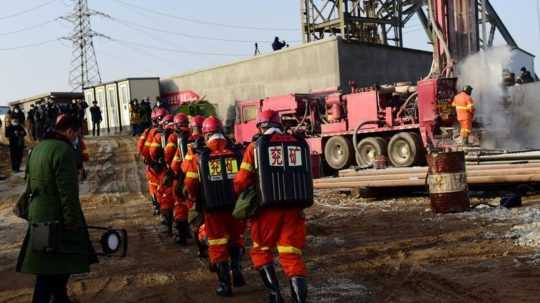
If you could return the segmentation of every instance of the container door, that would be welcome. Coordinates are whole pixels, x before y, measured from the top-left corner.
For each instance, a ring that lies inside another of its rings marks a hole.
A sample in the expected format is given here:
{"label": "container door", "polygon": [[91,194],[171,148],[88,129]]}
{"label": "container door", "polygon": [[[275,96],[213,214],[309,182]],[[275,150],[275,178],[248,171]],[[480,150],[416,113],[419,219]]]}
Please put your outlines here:
{"label": "container door", "polygon": [[116,131],[120,130],[119,129],[120,123],[118,107],[118,100],[117,95],[116,84],[112,84],[114,85],[108,85],[107,88],[107,100],[109,108],[109,114],[111,115],[110,119],[111,123],[111,128],[112,128]]}
{"label": "container door", "polygon": [[101,128],[107,128],[110,132],[110,125],[109,112],[106,99],[105,92],[105,87],[103,86],[95,89],[96,93],[96,99],[100,108],[102,112],[102,116],[103,120],[101,126]]}
{"label": "container door", "polygon": [[92,88],[90,89],[86,89],[84,92],[85,102],[90,106],[87,108],[87,112],[85,116],[86,117],[88,130],[91,130],[92,128],[92,121],[91,117],[90,108],[93,104],[93,101],[95,101],[94,89]]}
{"label": "container door", "polygon": [[126,127],[130,125],[130,112],[129,103],[131,98],[130,96],[129,81],[125,81],[118,84],[119,93],[121,109],[121,117],[122,125]]}

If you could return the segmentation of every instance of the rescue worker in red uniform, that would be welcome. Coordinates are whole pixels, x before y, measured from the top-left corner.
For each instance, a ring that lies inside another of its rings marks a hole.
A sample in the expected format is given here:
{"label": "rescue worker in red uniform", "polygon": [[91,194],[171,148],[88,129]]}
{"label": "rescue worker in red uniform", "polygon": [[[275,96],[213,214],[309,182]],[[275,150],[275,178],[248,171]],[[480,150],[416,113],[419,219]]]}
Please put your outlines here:
{"label": "rescue worker in red uniform", "polygon": [[[241,258],[244,247],[243,235],[245,230],[245,222],[236,219],[231,215],[234,208],[235,199],[232,179],[237,172],[241,157],[224,135],[221,121],[214,117],[210,117],[204,120],[202,128],[206,143],[206,148],[198,151],[193,155],[194,161],[186,163],[188,167],[184,183],[191,199],[204,211],[205,217],[204,223],[208,239],[208,252],[211,264],[215,267],[219,282],[216,292],[219,296],[232,296],[232,286],[239,287],[245,285],[241,267]],[[230,273],[232,269],[232,284]],[[196,166],[191,165],[195,162]]]}
{"label": "rescue worker in red uniform", "polygon": [[153,139],[158,130],[158,127],[161,120],[167,115],[167,111],[164,109],[157,109],[152,112],[152,127],[145,130],[139,139],[137,144],[137,148],[139,152],[141,157],[146,165],[146,175],[148,183],[148,189],[152,204],[154,208],[154,215],[159,214],[159,205],[157,201],[156,194],[157,188],[159,184],[159,175],[157,170],[158,168],[157,163],[153,163],[150,156],[150,147],[153,141]]}
{"label": "rescue worker in red uniform", "polygon": [[[311,206],[313,202],[313,190],[309,149],[304,139],[291,135],[283,133],[281,121],[277,112],[269,110],[259,113],[257,119],[257,126],[259,130],[259,136],[254,138],[245,151],[240,169],[234,180],[235,192],[238,194],[257,184],[256,188],[259,192],[259,206],[254,216],[250,218],[251,236],[253,243],[251,258],[255,269],[259,271],[265,286],[270,291],[269,302],[283,302],[274,265],[273,249],[277,248],[283,270],[289,279],[292,296],[296,302],[306,302],[307,294],[306,270],[302,255],[302,250],[305,243],[305,221],[303,213],[303,208]],[[272,184],[274,176],[283,182],[277,186]],[[297,192],[302,192],[301,187],[308,189],[303,194],[295,196]],[[303,183],[298,186],[295,182],[302,176]],[[286,173],[296,169],[294,177]],[[289,190],[274,195],[282,188]],[[277,167],[278,171],[271,171]],[[280,200],[285,196],[287,200]]]}
{"label": "rescue worker in red uniform", "polygon": [[472,123],[474,119],[475,108],[474,105],[474,101],[471,96],[473,89],[472,87],[467,85],[462,92],[455,96],[452,103],[452,106],[455,107],[457,115],[457,119],[460,125],[460,131],[461,141],[463,145],[467,145],[469,137],[472,131]]}
{"label": "rescue worker in red uniform", "polygon": [[[175,213],[182,213],[184,206],[179,203],[184,203],[189,215],[189,210],[194,210],[194,206],[195,202],[190,199],[189,195],[183,195],[184,178],[187,174],[190,167],[197,167],[196,157],[194,157],[195,151],[195,145],[202,146],[204,145],[204,140],[202,132],[202,125],[205,118],[202,116],[198,115],[192,117],[189,125],[191,133],[187,139],[187,152],[183,157],[180,149],[178,149],[172,163],[171,168],[177,176],[181,176],[178,181],[180,183],[175,187],[178,195],[183,198],[183,201],[178,200],[175,203]],[[199,250],[198,256],[202,258],[208,258],[208,248],[206,238],[206,232],[201,232],[201,227],[203,224],[204,219],[199,216],[191,219],[191,225],[193,236]],[[198,178],[198,174],[194,177]]]}
{"label": "rescue worker in red uniform", "polygon": [[173,184],[174,204],[173,209],[174,233],[175,243],[186,246],[188,238],[191,238],[191,234],[188,222],[188,205],[182,190],[184,175],[180,168],[181,159],[183,159],[187,152],[187,142],[190,135],[189,120],[187,116],[183,113],[178,113],[174,118],[174,132],[169,135],[167,144],[165,148],[165,160],[168,164],[173,176]]}
{"label": "rescue worker in red uniform", "polygon": [[173,211],[174,202],[173,185],[173,177],[169,169],[170,164],[165,161],[165,150],[168,137],[174,132],[173,115],[168,114],[162,120],[156,134],[155,134],[149,150],[151,160],[154,164],[154,170],[158,175],[158,186],[156,190],[156,196],[160,212],[160,232],[172,235]]}

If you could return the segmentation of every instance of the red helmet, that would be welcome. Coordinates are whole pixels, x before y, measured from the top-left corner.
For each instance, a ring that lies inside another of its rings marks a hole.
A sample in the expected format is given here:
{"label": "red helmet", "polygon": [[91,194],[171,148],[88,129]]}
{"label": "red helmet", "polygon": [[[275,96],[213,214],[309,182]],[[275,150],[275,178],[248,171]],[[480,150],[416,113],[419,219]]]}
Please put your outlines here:
{"label": "red helmet", "polygon": [[163,126],[165,126],[169,124],[172,124],[174,120],[174,119],[173,115],[169,114],[166,114],[160,122]]}
{"label": "red helmet", "polygon": [[257,127],[264,126],[272,126],[281,127],[281,119],[278,112],[271,110],[266,110],[261,112],[257,115],[256,124]]}
{"label": "red helmet", "polygon": [[223,127],[221,121],[215,117],[212,116],[205,119],[202,125],[202,129],[203,133],[211,133],[222,132]]}
{"label": "red helmet", "polygon": [[166,109],[164,108],[156,108],[158,109],[154,110],[155,116],[155,120],[159,120],[160,121],[165,118],[165,117],[168,113]]}
{"label": "red helmet", "polygon": [[188,126],[189,123],[187,115],[183,113],[179,113],[174,116],[174,123],[177,127]]}
{"label": "red helmet", "polygon": [[190,127],[193,128],[195,127],[202,128],[203,123],[205,119],[205,117],[200,115],[196,115],[191,118]]}

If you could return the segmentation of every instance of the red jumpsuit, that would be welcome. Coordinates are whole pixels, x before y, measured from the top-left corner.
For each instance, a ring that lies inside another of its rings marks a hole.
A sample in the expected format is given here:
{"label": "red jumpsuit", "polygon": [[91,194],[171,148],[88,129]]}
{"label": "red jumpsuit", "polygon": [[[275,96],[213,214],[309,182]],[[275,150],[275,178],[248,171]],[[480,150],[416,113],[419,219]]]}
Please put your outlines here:
{"label": "red jumpsuit", "polygon": [[[267,264],[273,264],[274,260],[272,252],[276,247],[280,257],[280,261],[284,271],[288,277],[302,276],[306,276],[306,270],[301,253],[305,243],[305,220],[301,209],[297,208],[263,208],[258,210],[255,216],[250,219],[251,227],[251,237],[253,241],[253,247],[251,251],[251,258],[255,268],[258,269]],[[255,142],[252,142],[245,151],[239,173],[235,176],[234,183],[235,192],[238,194],[245,190],[255,182],[254,151]]]}
{"label": "red jumpsuit", "polygon": [[153,141],[153,138],[157,132],[157,128],[150,128],[145,130],[139,139],[137,144],[137,148],[143,160],[146,165],[146,175],[148,183],[148,192],[151,197],[155,197],[158,185],[159,179],[158,172],[154,171],[150,165],[151,161],[149,150]]}
{"label": "red jumpsuit", "polygon": [[[243,235],[245,230],[245,222],[234,218],[230,212],[222,211],[218,212],[205,213],[205,226],[208,239],[208,252],[211,264],[229,261],[229,253],[229,246],[233,246],[244,247],[244,241]],[[193,154],[192,161],[185,160],[186,166],[186,174],[184,183],[189,197],[192,201],[196,201],[199,189],[199,179],[197,159],[197,155]],[[206,143],[211,152],[224,152],[229,151],[225,148],[227,143],[225,139],[211,139]]]}
{"label": "red jumpsuit", "polygon": [[[181,168],[182,158],[180,150],[178,147],[178,136],[176,132],[169,136],[167,145],[165,151],[165,158],[172,172],[177,176],[183,175],[184,173]],[[176,192],[176,188],[180,190],[183,184],[179,184],[180,180],[176,177],[173,184],[173,190],[175,202],[173,208],[173,216],[175,222],[182,221],[187,221],[188,217],[189,205],[188,200],[183,197],[180,193]],[[182,131],[189,132],[189,128],[183,128]]]}
{"label": "red jumpsuit", "polygon": [[[164,161],[164,165],[162,169],[158,172],[158,186],[156,192],[156,196],[158,204],[159,204],[161,213],[164,214],[169,211],[173,208],[175,199],[173,193],[172,179],[168,180],[167,175],[169,164],[165,161],[165,157],[163,145],[167,145],[162,143],[163,139],[167,140],[167,133],[156,132],[153,139],[149,149],[150,159],[155,162],[162,160]],[[167,184],[167,182],[171,182]]]}

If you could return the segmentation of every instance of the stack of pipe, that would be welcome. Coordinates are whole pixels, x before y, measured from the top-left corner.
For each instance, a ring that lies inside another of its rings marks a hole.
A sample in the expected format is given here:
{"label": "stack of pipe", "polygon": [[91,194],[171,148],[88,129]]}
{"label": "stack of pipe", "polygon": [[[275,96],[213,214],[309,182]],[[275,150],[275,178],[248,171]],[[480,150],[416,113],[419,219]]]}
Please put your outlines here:
{"label": "stack of pipe", "polygon": [[[411,168],[390,168],[383,170],[369,170],[357,171],[353,169],[341,170],[338,178],[325,178],[314,180],[314,187],[319,189],[342,188],[376,188],[399,187],[412,187],[425,186],[427,171],[427,167],[413,167]],[[506,183],[531,183],[540,182],[540,163],[526,163],[524,164],[501,164],[479,165],[467,165],[467,183],[477,185],[505,184]]]}

